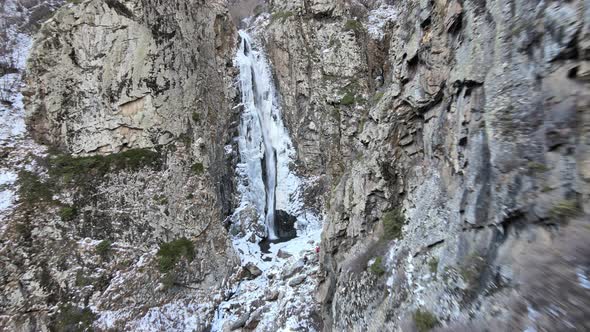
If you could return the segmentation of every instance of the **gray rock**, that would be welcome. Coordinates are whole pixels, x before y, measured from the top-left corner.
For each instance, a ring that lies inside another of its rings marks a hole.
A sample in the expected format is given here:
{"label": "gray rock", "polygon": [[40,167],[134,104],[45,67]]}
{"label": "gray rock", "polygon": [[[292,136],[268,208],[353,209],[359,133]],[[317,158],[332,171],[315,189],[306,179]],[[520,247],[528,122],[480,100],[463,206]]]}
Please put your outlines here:
{"label": "gray rock", "polygon": [[305,281],[306,277],[306,275],[300,275],[291,279],[288,284],[289,286],[294,287],[299,285]]}

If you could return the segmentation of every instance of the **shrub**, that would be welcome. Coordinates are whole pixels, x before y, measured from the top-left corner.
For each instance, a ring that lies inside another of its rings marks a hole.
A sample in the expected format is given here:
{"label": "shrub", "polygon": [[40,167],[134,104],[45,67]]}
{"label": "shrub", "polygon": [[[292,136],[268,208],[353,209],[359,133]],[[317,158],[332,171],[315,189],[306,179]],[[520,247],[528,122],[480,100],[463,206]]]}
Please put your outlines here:
{"label": "shrub", "polygon": [[419,332],[426,332],[430,330],[439,325],[439,321],[435,315],[428,311],[423,311],[419,309],[414,312],[413,317],[416,327]]}
{"label": "shrub", "polygon": [[383,92],[378,92],[374,94],[373,98],[373,102],[376,103],[377,103],[383,98],[384,94]]}
{"label": "shrub", "polygon": [[195,111],[193,111],[191,117],[194,122],[200,122],[200,114]]}
{"label": "shrub", "polygon": [[462,266],[460,267],[459,272],[463,280],[468,286],[468,291],[472,288],[477,284],[482,273],[486,266],[486,261],[483,257],[479,255],[474,253],[466,257]]}
{"label": "shrub", "polygon": [[568,218],[572,218],[577,216],[580,214],[580,210],[578,207],[576,200],[564,200],[557,203],[552,207],[550,211],[550,215],[554,218],[561,218],[559,219]]}
{"label": "shrub", "polygon": [[280,11],[278,12],[272,13],[271,20],[273,22],[279,20],[282,22],[284,22],[289,18],[295,15],[294,14],[293,12],[285,11]]}
{"label": "shrub", "polygon": [[173,269],[181,257],[185,257],[189,262],[193,260],[194,256],[194,244],[189,240],[185,238],[181,238],[170,242],[161,244],[157,255],[159,258],[159,263],[160,271],[164,273],[168,272]]}
{"label": "shrub", "polygon": [[159,153],[146,149],[133,149],[122,152],[104,156],[100,155],[81,157],[74,157],[70,155],[62,154],[49,159],[49,173],[51,177],[57,177],[62,178],[66,183],[74,180],[78,183],[83,183],[94,178],[103,176],[107,173],[112,171],[129,170],[138,170],[144,167],[156,167],[160,165],[161,158]]}
{"label": "shrub", "polygon": [[163,285],[165,289],[169,289],[174,286],[174,285],[176,282],[176,276],[170,271],[162,276],[161,280],[160,280]]}
{"label": "shrub", "polygon": [[191,166],[191,170],[197,175],[200,175],[204,173],[204,165],[201,163],[197,162]]}
{"label": "shrub", "polygon": [[385,270],[383,267],[382,262],[382,257],[380,256],[378,256],[370,267],[370,271],[374,274],[378,276],[380,276],[384,275],[386,271]]}
{"label": "shrub", "polygon": [[93,281],[92,279],[85,276],[82,270],[78,270],[76,274],[76,276],[75,285],[78,287],[84,287],[90,285],[92,285]]}
{"label": "shrub", "polygon": [[67,206],[68,207],[62,207],[59,213],[60,217],[62,220],[63,221],[72,221],[75,217],[77,214],[77,210],[76,208]]}
{"label": "shrub", "polygon": [[382,219],[384,230],[384,239],[389,240],[398,239],[396,238],[401,238],[402,232],[402,228],[405,223],[405,219],[403,215],[399,209],[386,212],[382,217]]}
{"label": "shrub", "polygon": [[158,205],[167,205],[169,201],[168,200],[166,196],[162,195],[158,195],[154,196],[154,198],[155,202],[156,201]]}
{"label": "shrub", "polygon": [[40,202],[52,202],[53,194],[49,184],[43,182],[39,176],[35,173],[25,170],[21,170],[18,175],[18,180],[17,182],[19,186],[18,193],[20,200],[28,204],[34,204]]}
{"label": "shrub", "polygon": [[97,254],[103,258],[104,259],[106,259],[109,255],[111,251],[112,247],[112,242],[108,240],[103,240],[97,245],[95,249]]}
{"label": "shrub", "polygon": [[351,19],[346,21],[344,28],[345,31],[351,31],[358,32],[362,31],[363,27],[361,23],[360,22],[356,20]]}
{"label": "shrub", "polygon": [[340,104],[345,105],[350,105],[354,104],[355,100],[355,99],[354,95],[349,92],[348,92],[341,98],[340,103]]}
{"label": "shrub", "polygon": [[529,162],[527,166],[528,166],[528,169],[535,173],[544,173],[550,170],[545,164],[538,162]]}
{"label": "shrub", "polygon": [[97,316],[88,308],[81,309],[77,307],[68,304],[60,307],[58,315],[55,318],[52,324],[52,330],[59,331],[85,331],[92,330],[92,325]]}
{"label": "shrub", "polygon": [[433,257],[428,263],[430,272],[434,274],[436,274],[436,273],[438,269],[438,264],[439,262],[437,258]]}

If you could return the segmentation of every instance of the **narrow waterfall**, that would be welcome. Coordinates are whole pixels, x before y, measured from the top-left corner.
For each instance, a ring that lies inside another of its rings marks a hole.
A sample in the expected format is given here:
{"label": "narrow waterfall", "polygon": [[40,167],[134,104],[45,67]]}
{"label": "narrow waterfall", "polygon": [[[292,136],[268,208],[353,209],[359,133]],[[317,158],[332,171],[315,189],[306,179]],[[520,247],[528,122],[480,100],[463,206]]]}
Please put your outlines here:
{"label": "narrow waterfall", "polygon": [[266,227],[268,239],[274,240],[278,238],[275,228],[275,218],[278,164],[277,166],[277,152],[286,149],[285,142],[287,138],[278,109],[274,103],[274,91],[268,67],[260,53],[253,50],[250,36],[245,31],[240,31],[241,44],[237,57],[240,73],[239,80],[241,88],[243,111],[240,127],[240,135],[239,146],[241,159],[245,166],[246,176],[249,180],[247,194],[245,198],[255,205]]}

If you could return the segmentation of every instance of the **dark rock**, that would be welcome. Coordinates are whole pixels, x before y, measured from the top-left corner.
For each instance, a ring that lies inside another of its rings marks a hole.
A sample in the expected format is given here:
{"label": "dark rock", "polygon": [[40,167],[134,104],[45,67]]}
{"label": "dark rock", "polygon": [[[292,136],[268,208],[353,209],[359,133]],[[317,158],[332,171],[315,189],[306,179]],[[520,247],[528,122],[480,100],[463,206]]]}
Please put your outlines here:
{"label": "dark rock", "polygon": [[279,239],[283,241],[287,241],[297,237],[297,232],[295,228],[295,224],[297,220],[295,217],[286,212],[278,209],[275,213],[275,228]]}

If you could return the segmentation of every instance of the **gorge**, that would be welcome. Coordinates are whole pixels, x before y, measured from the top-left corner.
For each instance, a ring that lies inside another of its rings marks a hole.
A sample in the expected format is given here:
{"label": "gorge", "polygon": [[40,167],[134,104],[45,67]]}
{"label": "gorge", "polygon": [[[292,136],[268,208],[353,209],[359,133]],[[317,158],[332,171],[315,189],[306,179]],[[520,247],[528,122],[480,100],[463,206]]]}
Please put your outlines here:
{"label": "gorge", "polygon": [[590,5],[588,1],[480,0],[4,0],[0,6],[0,331],[590,331],[590,226]]}

